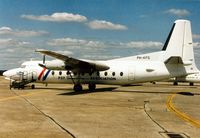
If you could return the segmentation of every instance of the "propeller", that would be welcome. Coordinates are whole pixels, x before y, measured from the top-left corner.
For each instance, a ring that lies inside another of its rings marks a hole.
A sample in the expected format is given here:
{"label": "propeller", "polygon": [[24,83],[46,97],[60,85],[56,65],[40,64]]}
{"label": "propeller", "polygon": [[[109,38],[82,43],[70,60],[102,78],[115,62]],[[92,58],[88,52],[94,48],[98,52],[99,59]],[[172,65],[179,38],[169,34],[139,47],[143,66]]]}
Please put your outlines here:
{"label": "propeller", "polygon": [[41,64],[40,62],[38,65],[43,68],[46,68],[45,62],[46,58],[46,55],[43,55],[43,63]]}
{"label": "propeller", "polygon": [[43,65],[45,65],[46,55],[43,55]]}

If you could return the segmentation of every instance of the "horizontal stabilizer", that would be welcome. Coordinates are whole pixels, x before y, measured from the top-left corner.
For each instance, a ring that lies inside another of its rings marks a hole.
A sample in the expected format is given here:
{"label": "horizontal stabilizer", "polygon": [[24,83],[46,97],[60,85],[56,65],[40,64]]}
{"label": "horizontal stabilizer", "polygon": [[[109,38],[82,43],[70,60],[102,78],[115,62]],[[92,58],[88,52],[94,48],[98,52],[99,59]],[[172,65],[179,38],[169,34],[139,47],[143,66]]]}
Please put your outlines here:
{"label": "horizontal stabilizer", "polygon": [[183,61],[181,57],[171,57],[165,61],[165,64],[184,64],[182,65],[187,66],[192,65],[192,62],[190,61]]}
{"label": "horizontal stabilizer", "polygon": [[171,57],[169,58],[163,63],[168,64],[184,64],[181,58],[182,57]]}

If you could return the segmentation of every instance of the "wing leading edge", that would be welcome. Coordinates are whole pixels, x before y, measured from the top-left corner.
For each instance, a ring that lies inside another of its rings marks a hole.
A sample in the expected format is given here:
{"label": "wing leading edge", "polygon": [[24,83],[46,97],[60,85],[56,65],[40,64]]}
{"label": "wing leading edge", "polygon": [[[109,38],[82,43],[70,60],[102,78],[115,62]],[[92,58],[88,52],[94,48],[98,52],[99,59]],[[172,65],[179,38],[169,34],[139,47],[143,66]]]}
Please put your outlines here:
{"label": "wing leading edge", "polygon": [[110,67],[102,63],[95,61],[90,61],[77,59],[63,55],[55,52],[42,49],[37,49],[36,52],[42,53],[42,54],[50,56],[60,60],[64,61],[65,65],[64,69],[69,70],[80,72],[88,72],[88,73],[96,71],[104,71],[109,69]]}

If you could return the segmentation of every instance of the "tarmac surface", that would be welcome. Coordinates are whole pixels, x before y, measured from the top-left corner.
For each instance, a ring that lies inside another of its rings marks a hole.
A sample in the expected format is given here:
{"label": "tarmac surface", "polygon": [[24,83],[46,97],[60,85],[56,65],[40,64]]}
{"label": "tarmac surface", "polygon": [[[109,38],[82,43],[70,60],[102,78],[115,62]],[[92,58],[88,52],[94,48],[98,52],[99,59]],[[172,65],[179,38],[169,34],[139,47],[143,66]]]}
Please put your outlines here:
{"label": "tarmac surface", "polygon": [[109,85],[97,85],[97,90],[94,92],[88,92],[86,84],[84,87],[84,91],[80,93],[72,92],[73,85],[65,84],[49,84],[47,87],[43,84],[36,84],[36,89],[25,88],[24,90],[13,89],[9,90],[9,82],[0,77],[0,137],[9,138],[23,138],[27,137],[34,138],[38,137],[59,138],[98,138],[141,138],[145,137],[152,138],[174,137],[178,138],[187,137],[197,138],[200,137],[200,85],[190,86],[186,83],[178,86],[174,86],[170,83],[159,83],[154,85],[150,83],[134,86],[124,86],[124,87]]}

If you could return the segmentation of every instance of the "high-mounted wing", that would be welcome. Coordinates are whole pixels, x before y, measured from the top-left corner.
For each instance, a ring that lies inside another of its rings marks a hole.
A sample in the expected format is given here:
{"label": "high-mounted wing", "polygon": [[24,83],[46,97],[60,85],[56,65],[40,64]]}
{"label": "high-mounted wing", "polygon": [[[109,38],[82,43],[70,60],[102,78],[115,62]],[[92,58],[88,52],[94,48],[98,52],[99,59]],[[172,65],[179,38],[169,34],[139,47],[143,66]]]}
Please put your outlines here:
{"label": "high-mounted wing", "polygon": [[66,56],[55,52],[41,49],[37,49],[36,52],[42,53],[42,54],[50,56],[63,61],[65,65],[64,69],[69,70],[80,72],[88,72],[88,73],[96,71],[101,71],[108,70],[109,68],[108,66],[102,63],[95,61],[91,61],[81,60]]}

